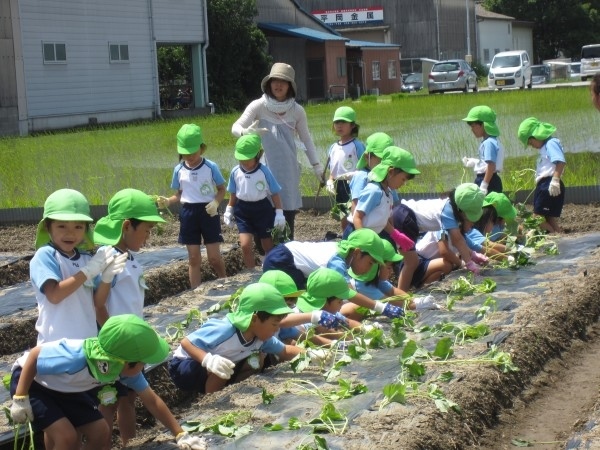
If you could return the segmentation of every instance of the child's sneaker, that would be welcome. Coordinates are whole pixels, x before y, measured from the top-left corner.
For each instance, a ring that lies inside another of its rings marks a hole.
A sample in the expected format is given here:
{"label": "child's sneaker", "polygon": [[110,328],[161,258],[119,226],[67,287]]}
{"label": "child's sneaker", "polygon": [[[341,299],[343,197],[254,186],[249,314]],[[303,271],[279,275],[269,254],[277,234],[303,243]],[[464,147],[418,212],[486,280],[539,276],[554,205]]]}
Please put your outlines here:
{"label": "child's sneaker", "polygon": [[417,297],[412,299],[415,305],[415,310],[419,311],[426,310],[436,310],[441,308],[440,305],[435,302],[435,298],[431,295],[428,295],[424,297]]}

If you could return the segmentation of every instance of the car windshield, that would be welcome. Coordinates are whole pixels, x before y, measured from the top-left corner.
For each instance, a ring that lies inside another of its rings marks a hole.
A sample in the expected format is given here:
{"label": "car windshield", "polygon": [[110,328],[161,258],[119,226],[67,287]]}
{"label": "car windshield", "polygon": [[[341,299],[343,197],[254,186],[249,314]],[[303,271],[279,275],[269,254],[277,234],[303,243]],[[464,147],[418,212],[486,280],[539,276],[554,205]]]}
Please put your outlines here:
{"label": "car windshield", "polygon": [[447,63],[443,63],[435,64],[432,69],[432,72],[446,72],[455,71],[459,70],[459,64],[455,62],[445,62]]}
{"label": "car windshield", "polygon": [[581,57],[584,58],[588,59],[595,58],[600,58],[600,46],[592,46],[594,47],[582,48],[582,50]]}
{"label": "car windshield", "polygon": [[408,75],[405,81],[405,83],[409,83],[420,82],[422,81],[422,75],[417,73],[409,75]]}
{"label": "car windshield", "polygon": [[509,56],[505,56],[495,57],[492,63],[492,68],[517,67],[521,65],[520,61],[520,57],[517,55],[513,55]]}

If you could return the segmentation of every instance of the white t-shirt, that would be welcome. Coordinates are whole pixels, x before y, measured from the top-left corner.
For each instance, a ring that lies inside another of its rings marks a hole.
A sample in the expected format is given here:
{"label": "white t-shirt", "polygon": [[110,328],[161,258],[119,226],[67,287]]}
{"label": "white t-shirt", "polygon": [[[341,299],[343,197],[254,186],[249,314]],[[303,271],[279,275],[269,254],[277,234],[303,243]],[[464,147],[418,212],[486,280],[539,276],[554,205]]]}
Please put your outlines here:
{"label": "white t-shirt", "polygon": [[303,274],[307,277],[314,271],[321,267],[326,267],[331,258],[337,254],[338,247],[336,242],[306,242],[292,241],[284,244],[294,257],[294,262],[297,269],[301,270]]}

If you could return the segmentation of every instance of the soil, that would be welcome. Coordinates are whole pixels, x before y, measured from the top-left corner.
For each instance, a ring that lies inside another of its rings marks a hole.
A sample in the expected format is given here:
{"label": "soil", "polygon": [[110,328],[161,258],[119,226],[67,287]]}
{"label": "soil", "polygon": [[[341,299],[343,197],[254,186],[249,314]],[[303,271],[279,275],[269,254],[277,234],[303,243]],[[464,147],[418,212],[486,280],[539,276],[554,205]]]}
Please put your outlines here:
{"label": "soil", "polygon": [[[475,448],[502,449],[510,447],[510,439],[522,435],[539,448],[565,448],[565,441],[579,431],[579,439],[600,444],[600,432],[590,425],[598,422],[600,373],[600,326],[596,323],[600,313],[600,249],[595,249],[590,263],[575,268],[576,275],[556,272],[544,280],[548,294],[541,309],[539,296],[518,292],[518,311],[512,324],[504,327],[502,311],[495,313],[495,321],[490,324],[501,338],[501,350],[510,352],[519,371],[504,375],[494,368],[482,367],[466,369],[454,368],[456,381],[443,387],[447,397],[460,405],[462,412],[441,414],[430,402],[410,402],[406,405],[392,404],[380,411],[376,404],[365,404],[365,411],[353,419],[342,437],[325,435],[331,448],[357,449],[369,446],[380,449],[452,449]],[[282,382],[292,374],[283,364],[260,376],[255,376],[215,394],[200,396],[178,391],[171,383],[164,365],[150,372],[150,383],[180,420],[201,416],[208,418],[242,410],[252,411],[251,425],[258,431],[266,423],[278,420],[262,407],[261,389],[265,389],[277,398],[289,392],[289,384]],[[239,249],[234,248],[225,255],[228,276],[227,280],[209,281],[215,277],[207,267],[203,271],[204,284],[194,291],[187,290],[187,265],[181,262],[149,270],[146,277],[150,288],[147,303],[150,311],[197,309],[199,299],[220,293],[227,293],[257,279],[260,270],[243,270]],[[0,227],[0,251],[23,256],[20,261],[0,267],[0,288],[28,280],[28,261],[33,251],[35,226]],[[19,352],[36,342],[33,330],[34,316],[16,318],[0,318],[0,359],[11,362]],[[600,232],[600,205],[571,205],[564,207],[561,222],[565,236]],[[311,211],[301,211],[296,220],[296,241],[322,241],[328,231],[339,232],[339,225],[326,215]],[[138,435],[131,448],[174,448],[172,438],[140,406]],[[153,234],[149,246],[176,245],[178,224],[172,221]],[[479,341],[460,349],[464,357],[486,352],[486,342]],[[302,373],[303,380],[323,380],[318,370],[312,369]],[[225,242],[236,242],[236,233],[231,229],[224,229]],[[212,438],[211,449],[225,445],[226,441]],[[276,445],[262,448],[282,448]]]}

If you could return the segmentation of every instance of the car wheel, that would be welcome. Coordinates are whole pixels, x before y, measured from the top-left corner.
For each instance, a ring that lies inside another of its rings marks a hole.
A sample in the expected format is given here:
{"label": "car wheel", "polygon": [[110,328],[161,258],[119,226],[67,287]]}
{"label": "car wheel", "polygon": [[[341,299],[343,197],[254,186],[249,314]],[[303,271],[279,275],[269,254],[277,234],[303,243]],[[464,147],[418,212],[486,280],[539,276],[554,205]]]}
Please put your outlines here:
{"label": "car wheel", "polygon": [[467,93],[468,93],[469,88],[469,84],[468,79],[465,83],[465,86],[463,90],[462,91],[462,92]]}
{"label": "car wheel", "polygon": [[525,82],[525,78],[522,79],[522,85],[518,88],[522,90],[524,89],[526,85]]}
{"label": "car wheel", "polygon": [[527,89],[532,89],[532,84],[533,86],[532,79],[533,78],[530,78],[529,83],[527,87],[529,88]]}
{"label": "car wheel", "polygon": [[474,93],[478,92],[478,85],[476,82],[474,88],[473,86],[473,91]]}

